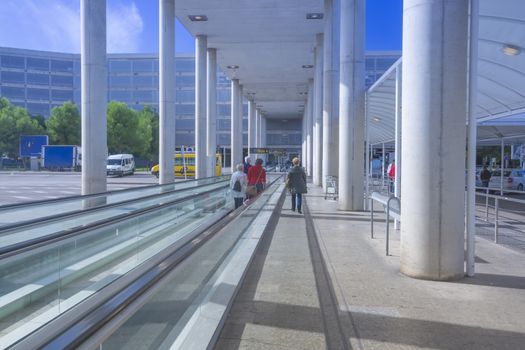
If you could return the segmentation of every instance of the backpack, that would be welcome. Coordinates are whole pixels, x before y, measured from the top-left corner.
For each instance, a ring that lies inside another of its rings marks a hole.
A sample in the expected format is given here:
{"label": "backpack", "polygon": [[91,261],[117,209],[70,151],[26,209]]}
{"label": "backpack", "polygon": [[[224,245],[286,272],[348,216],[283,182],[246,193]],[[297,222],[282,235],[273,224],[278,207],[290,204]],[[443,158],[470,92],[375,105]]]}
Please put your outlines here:
{"label": "backpack", "polygon": [[240,192],[242,191],[242,187],[240,182],[238,179],[234,184],[234,185],[232,189],[233,191]]}

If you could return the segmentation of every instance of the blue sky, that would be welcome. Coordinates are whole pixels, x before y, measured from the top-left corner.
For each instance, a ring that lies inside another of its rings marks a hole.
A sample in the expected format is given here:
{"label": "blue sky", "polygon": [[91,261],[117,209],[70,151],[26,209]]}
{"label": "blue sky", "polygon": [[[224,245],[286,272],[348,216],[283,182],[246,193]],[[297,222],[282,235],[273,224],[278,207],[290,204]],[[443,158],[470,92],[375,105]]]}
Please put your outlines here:
{"label": "blue sky", "polygon": [[[79,52],[79,0],[2,0],[2,11],[0,11],[0,46],[64,52]],[[108,51],[114,53],[151,53],[158,52],[158,0],[107,0],[108,8]],[[367,23],[366,46],[367,50],[401,50],[402,14],[402,0],[367,0]],[[177,22],[176,35],[177,52],[194,52],[194,40],[181,24]]]}

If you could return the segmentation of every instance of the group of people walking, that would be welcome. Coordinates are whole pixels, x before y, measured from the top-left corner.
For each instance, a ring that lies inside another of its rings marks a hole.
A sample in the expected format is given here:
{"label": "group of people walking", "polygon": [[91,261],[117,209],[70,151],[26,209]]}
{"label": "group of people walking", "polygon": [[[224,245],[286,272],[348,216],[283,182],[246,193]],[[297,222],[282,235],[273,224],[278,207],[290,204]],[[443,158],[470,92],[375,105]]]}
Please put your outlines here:
{"label": "group of people walking", "polygon": [[[248,155],[243,164],[236,165],[236,170],[232,175],[230,182],[230,186],[235,204],[235,209],[239,208],[243,204],[245,199],[254,197],[264,190],[266,183],[266,171],[262,166],[263,162],[262,159],[256,159],[255,165],[251,165],[251,159]],[[306,174],[304,170],[300,165],[300,159],[295,157],[292,161],[293,166],[288,173],[286,181],[286,185],[291,195],[292,203],[291,207],[292,211],[297,210],[298,213],[302,213],[302,195],[307,193]]]}

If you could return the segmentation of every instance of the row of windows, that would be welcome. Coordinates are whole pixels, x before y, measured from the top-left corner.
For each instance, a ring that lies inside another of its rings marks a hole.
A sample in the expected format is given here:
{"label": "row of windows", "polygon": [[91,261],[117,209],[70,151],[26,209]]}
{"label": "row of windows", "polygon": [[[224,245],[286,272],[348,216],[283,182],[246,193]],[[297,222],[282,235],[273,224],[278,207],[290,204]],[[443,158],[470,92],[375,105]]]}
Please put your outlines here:
{"label": "row of windows", "polygon": [[300,145],[302,140],[301,139],[301,134],[267,134],[267,143],[269,146],[280,145]]}
{"label": "row of windows", "polygon": [[3,86],[0,91],[1,95],[9,99],[19,99],[38,100],[47,101],[51,100],[56,101],[74,101],[74,95],[72,90],[60,90],[38,89],[30,88],[26,89],[17,87],[13,87]]}
{"label": "row of windows", "polygon": [[[73,87],[73,76],[51,75],[45,75],[27,73],[27,84],[42,85],[47,85],[69,87]],[[0,82],[5,83],[26,84],[26,74],[21,72],[2,71],[0,75]]]}
{"label": "row of windows", "polygon": [[[194,133],[188,133],[186,132],[182,133],[176,132],[175,140],[176,146],[189,145],[195,145],[195,137]],[[217,136],[217,144],[221,146],[229,146],[231,143],[231,138],[230,134],[218,133]],[[243,145],[247,145],[248,142],[248,138],[247,134],[243,134]]]}
{"label": "row of windows", "polygon": [[[159,61],[156,59],[111,59],[109,62],[109,68],[110,72],[117,72],[121,73],[128,72],[159,72]],[[175,67],[177,72],[195,72],[195,63],[194,59],[176,59]]]}
{"label": "row of windows", "polygon": [[68,72],[74,72],[74,65],[73,60],[64,60],[50,59],[26,57],[7,55],[0,55],[0,66],[6,68],[25,69],[30,70],[45,71]]}

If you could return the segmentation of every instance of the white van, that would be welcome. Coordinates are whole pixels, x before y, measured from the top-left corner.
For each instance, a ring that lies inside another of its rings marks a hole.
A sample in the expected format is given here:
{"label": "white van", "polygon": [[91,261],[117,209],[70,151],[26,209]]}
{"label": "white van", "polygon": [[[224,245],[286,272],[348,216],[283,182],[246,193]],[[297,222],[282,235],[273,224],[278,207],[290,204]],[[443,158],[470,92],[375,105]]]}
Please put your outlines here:
{"label": "white van", "polygon": [[135,168],[135,164],[133,155],[129,154],[118,154],[116,155],[110,155],[107,159],[107,164],[106,168],[107,172],[107,175],[114,175],[123,176],[129,174],[134,174]]}

